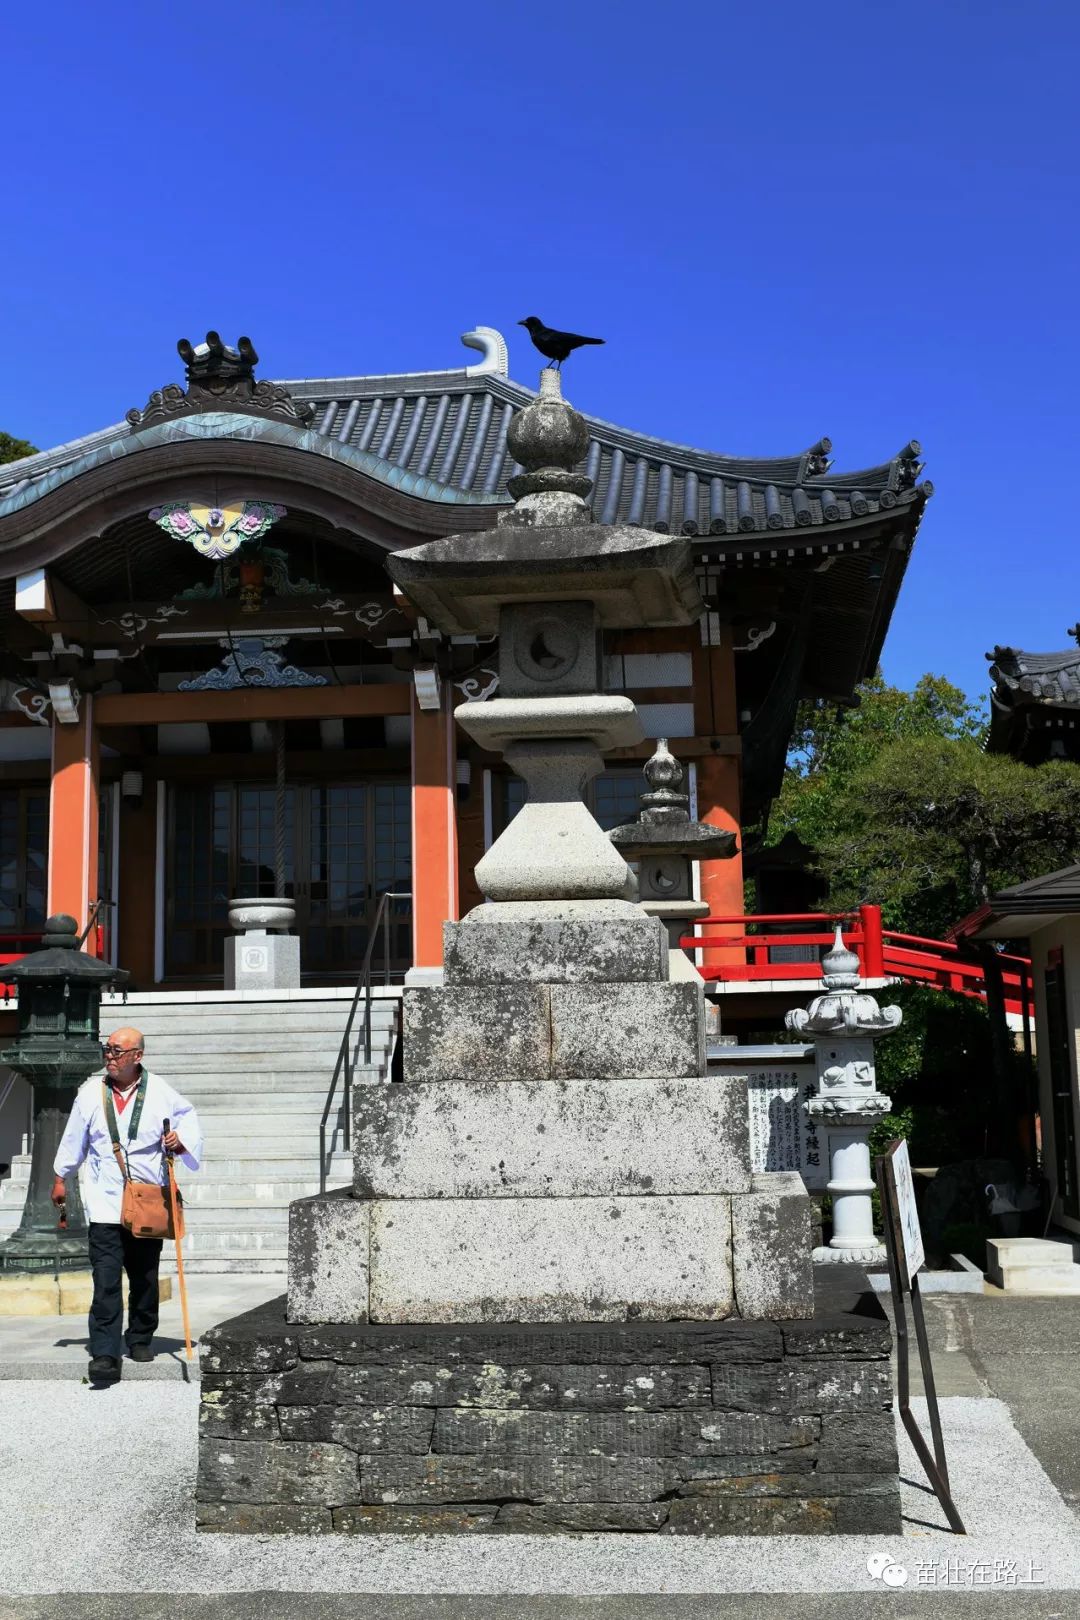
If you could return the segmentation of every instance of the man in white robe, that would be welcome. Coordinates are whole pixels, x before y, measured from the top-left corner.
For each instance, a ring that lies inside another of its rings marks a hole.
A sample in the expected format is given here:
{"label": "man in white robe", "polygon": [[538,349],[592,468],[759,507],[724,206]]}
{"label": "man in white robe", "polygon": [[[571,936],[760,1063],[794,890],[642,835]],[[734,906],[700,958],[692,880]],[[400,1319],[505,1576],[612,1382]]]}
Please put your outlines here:
{"label": "man in white robe", "polygon": [[[96,1382],[120,1377],[122,1339],[133,1361],[152,1361],[151,1343],[158,1324],[158,1270],[163,1241],[133,1236],[121,1223],[124,1177],[114,1151],[103,1095],[103,1085],[111,1097],[121,1149],[132,1181],[166,1184],[165,1150],[173,1153],[191,1172],[199,1169],[203,1137],[194,1106],[162,1079],[142,1066],[144,1040],[138,1029],[118,1028],[102,1045],[104,1069],[89,1077],[79,1089],[54,1161],[53,1203],[60,1205],[66,1197],[65,1181],[87,1160],[88,1170],[84,1190],[94,1291],[89,1316],[89,1374]],[[121,1273],[128,1275],[128,1330],[123,1334]]]}

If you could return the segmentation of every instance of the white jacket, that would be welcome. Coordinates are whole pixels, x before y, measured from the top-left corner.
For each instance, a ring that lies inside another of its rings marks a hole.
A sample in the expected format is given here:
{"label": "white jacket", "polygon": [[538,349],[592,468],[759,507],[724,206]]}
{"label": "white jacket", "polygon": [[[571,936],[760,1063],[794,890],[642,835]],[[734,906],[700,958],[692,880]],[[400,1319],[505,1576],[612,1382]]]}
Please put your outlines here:
{"label": "white jacket", "polygon": [[[123,1178],[114,1153],[102,1100],[103,1071],[99,1071],[80,1086],[54,1161],[54,1174],[62,1179],[73,1175],[86,1159],[87,1173],[83,1189],[88,1222],[119,1224],[121,1220]],[[147,1090],[137,1134],[129,1143],[129,1133],[136,1103],[134,1098],[116,1117],[121,1148],[126,1148],[129,1170],[132,1180],[163,1184],[165,1173],[161,1139],[166,1118],[186,1149],[178,1158],[190,1171],[198,1170],[202,1152],[202,1134],[195,1107],[170,1086],[167,1081],[147,1070]]]}

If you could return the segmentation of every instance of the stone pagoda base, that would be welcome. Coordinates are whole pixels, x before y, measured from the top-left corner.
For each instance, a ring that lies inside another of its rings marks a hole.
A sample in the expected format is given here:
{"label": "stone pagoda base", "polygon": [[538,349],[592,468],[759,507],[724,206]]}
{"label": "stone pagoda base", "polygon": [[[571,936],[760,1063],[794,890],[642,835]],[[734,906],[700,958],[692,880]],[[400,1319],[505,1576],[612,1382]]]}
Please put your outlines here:
{"label": "stone pagoda base", "polygon": [[803,1320],[541,1325],[306,1325],[287,1323],[284,1297],[214,1328],[203,1340],[197,1524],[201,1530],[231,1532],[639,1532],[677,1534],[896,1534],[901,1529],[887,1319],[859,1268],[836,1266],[817,1274],[815,1313]]}

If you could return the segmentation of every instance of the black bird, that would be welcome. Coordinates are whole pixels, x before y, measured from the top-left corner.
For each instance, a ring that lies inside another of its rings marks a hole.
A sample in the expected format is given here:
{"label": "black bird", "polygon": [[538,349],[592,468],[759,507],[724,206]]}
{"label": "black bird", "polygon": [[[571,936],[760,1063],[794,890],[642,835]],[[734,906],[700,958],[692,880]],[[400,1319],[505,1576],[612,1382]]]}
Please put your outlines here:
{"label": "black bird", "polygon": [[528,330],[534,347],[546,358],[555,362],[558,368],[574,349],[587,345],[602,345],[605,340],[561,331],[548,327],[535,315],[518,322]]}

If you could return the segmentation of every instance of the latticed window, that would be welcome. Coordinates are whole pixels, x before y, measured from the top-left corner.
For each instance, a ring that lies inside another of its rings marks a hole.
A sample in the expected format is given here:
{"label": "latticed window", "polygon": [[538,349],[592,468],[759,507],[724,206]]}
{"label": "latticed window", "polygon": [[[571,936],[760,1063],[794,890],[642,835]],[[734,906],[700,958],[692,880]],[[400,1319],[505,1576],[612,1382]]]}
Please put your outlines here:
{"label": "latticed window", "polygon": [[0,932],[35,932],[42,928],[46,917],[47,885],[48,793],[43,789],[0,789]]}

